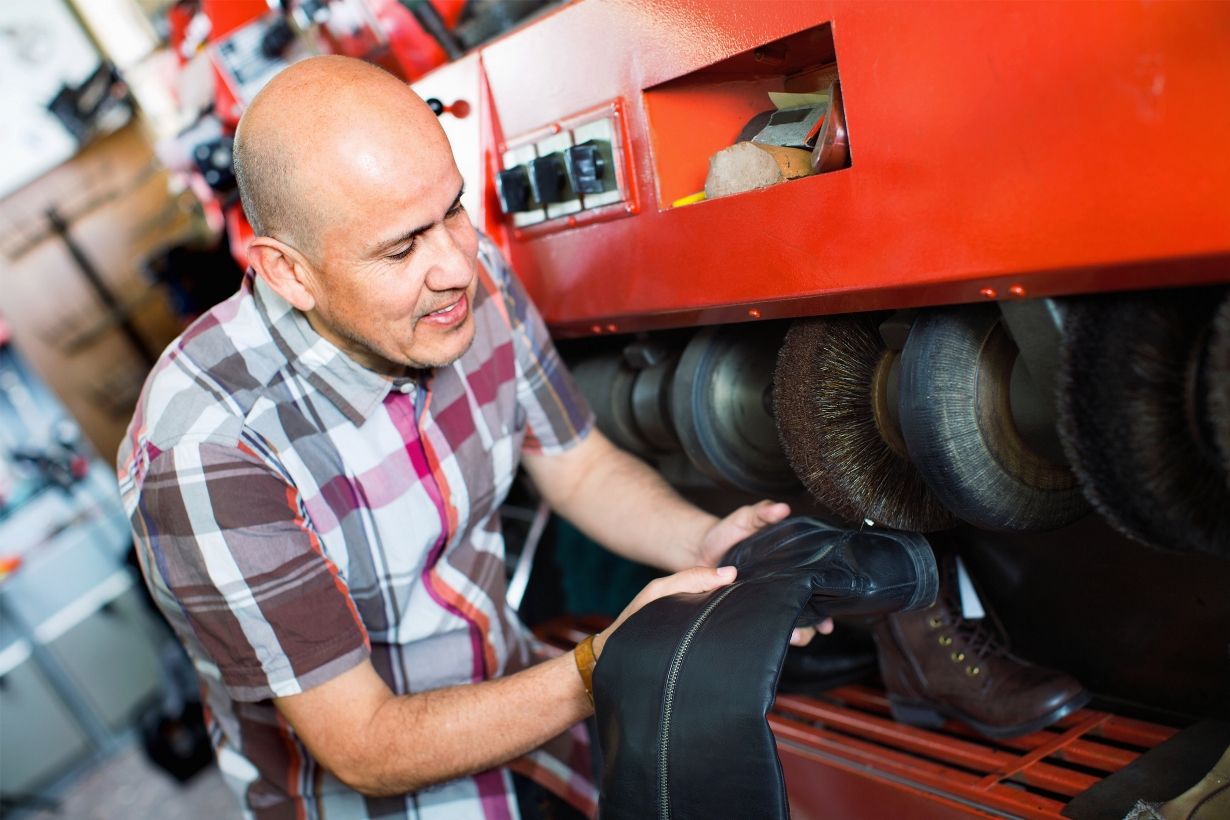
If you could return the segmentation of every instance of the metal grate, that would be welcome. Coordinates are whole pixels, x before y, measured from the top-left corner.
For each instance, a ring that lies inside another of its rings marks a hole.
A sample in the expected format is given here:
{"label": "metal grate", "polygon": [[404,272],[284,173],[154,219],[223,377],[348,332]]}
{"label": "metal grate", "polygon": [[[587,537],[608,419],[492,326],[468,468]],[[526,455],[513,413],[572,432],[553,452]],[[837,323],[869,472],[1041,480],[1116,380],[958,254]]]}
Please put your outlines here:
{"label": "metal grate", "polygon": [[859,685],[832,690],[817,698],[781,694],[768,719],[783,752],[822,765],[843,767],[867,779],[891,782],[896,789],[915,789],[921,797],[970,807],[970,816],[986,816],[986,810],[1030,818],[1057,818],[1069,800],[1176,733],[1175,729],[1089,709],[1081,710],[1045,730],[1010,740],[991,741],[952,721],[937,731],[901,725],[890,717],[888,700],[882,692]]}

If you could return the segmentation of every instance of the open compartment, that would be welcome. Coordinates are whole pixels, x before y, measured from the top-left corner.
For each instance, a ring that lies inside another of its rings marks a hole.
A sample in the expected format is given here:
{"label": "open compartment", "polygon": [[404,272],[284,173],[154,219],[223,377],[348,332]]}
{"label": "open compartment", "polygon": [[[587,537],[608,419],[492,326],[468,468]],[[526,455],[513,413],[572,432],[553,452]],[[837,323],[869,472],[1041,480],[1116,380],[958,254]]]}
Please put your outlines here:
{"label": "open compartment", "polygon": [[758,116],[762,121],[777,108],[769,93],[826,94],[831,98],[818,122],[813,112],[783,111],[778,119],[795,122],[801,127],[814,123],[816,139],[829,141],[823,157],[813,156],[814,167],[807,174],[838,169],[850,165],[831,24],[826,23],[753,48],[691,73],[647,89],[644,94],[652,140],[659,206],[664,209],[696,201],[695,195],[704,191],[711,156],[749,136]]}

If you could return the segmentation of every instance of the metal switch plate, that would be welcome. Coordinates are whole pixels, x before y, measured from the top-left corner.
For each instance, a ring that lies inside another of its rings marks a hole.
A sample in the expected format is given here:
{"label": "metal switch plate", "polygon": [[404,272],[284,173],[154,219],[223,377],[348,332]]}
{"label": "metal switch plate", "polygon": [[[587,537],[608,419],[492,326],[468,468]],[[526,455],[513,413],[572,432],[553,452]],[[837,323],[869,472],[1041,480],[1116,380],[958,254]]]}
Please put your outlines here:
{"label": "metal switch plate", "polygon": [[521,228],[623,201],[614,153],[614,119],[608,114],[600,118],[518,146],[503,152],[503,167],[496,180],[504,212],[512,217],[513,226]]}

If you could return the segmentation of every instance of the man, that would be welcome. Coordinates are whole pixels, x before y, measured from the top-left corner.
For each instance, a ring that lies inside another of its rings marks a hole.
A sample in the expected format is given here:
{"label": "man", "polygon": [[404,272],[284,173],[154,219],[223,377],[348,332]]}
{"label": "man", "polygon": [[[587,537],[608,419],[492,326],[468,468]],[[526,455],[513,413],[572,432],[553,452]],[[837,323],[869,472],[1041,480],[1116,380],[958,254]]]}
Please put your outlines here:
{"label": "man", "polygon": [[734,569],[712,569],[730,544],[789,513],[785,505],[762,502],[719,521],[682,500],[644,464],[614,448],[599,432],[518,281],[475,230],[461,205],[462,180],[436,117],[408,87],[377,68],[344,58],[322,57],[295,64],[273,79],[246,111],[236,136],[235,163],[245,210],[257,234],[248,251],[252,268],[239,293],[201,318],[168,348],[151,374],[119,458],[120,481],[147,581],[200,675],[219,765],[250,813],[263,817],[510,817],[517,813],[507,762],[587,809],[593,802],[582,730],[571,729],[593,710],[572,653],[535,664],[534,645],[504,600],[503,549],[497,514],[519,462],[554,509],[618,554],[677,573],[650,584],[593,646],[596,655],[623,618],[657,596],[729,584]]}

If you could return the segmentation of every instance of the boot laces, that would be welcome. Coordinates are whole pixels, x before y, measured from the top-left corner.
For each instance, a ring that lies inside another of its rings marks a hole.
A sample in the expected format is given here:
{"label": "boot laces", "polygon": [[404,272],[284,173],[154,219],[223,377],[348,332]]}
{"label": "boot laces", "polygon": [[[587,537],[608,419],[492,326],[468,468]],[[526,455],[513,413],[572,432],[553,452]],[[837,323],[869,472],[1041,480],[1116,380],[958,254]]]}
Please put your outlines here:
{"label": "boot laces", "polygon": [[971,654],[981,659],[1008,656],[1008,649],[995,630],[988,625],[988,618],[968,619],[963,616],[961,602],[958,595],[945,595],[944,606],[946,610],[944,617],[945,623],[961,641],[964,649]]}

